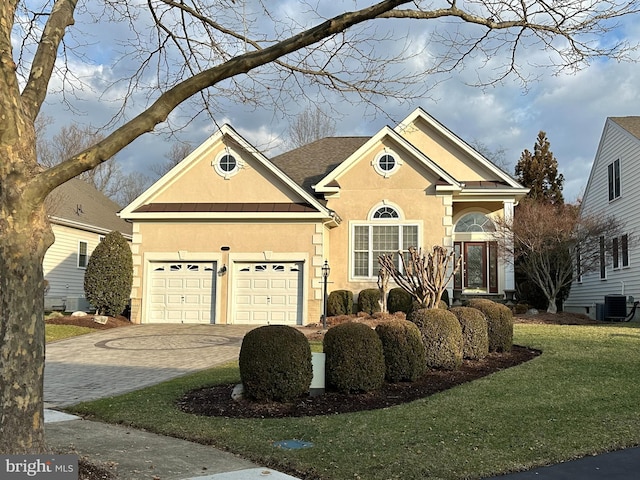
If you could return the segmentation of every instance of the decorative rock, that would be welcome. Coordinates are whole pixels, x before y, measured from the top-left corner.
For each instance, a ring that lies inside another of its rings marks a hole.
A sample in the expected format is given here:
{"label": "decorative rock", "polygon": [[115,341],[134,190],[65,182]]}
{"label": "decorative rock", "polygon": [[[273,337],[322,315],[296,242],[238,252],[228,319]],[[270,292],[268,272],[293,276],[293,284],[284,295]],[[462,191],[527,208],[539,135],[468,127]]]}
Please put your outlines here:
{"label": "decorative rock", "polygon": [[527,317],[528,316],[532,316],[540,314],[538,313],[540,312],[536,309],[534,308],[530,309],[526,312]]}
{"label": "decorative rock", "polygon": [[72,313],[71,316],[75,317],[86,316],[87,316],[87,313],[82,311],[76,311]]}
{"label": "decorative rock", "polygon": [[237,384],[234,388],[231,394],[231,396],[234,401],[238,401],[244,398],[244,388],[243,384]]}
{"label": "decorative rock", "polygon": [[101,324],[103,325],[107,323],[108,319],[108,317],[107,316],[97,315],[98,316],[94,316],[93,321],[96,323]]}

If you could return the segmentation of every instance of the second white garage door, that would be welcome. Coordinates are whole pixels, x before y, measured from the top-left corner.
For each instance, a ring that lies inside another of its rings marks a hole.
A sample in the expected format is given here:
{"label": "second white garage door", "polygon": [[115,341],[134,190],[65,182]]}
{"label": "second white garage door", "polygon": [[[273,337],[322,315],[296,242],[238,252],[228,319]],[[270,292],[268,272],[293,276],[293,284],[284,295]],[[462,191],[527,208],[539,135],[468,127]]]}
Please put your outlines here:
{"label": "second white garage door", "polygon": [[243,324],[302,324],[302,262],[282,262],[274,263],[262,262],[260,263],[235,263],[234,268],[234,323]]}

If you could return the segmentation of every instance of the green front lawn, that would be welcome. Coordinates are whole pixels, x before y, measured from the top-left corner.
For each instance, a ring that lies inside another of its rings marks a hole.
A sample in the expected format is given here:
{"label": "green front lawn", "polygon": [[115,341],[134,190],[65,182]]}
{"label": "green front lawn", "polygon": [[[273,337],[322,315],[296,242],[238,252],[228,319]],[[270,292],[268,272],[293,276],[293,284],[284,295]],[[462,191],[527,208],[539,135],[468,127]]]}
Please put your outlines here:
{"label": "green front lawn", "polygon": [[[212,383],[239,381],[237,364],[210,370],[118,397],[82,404],[70,410],[75,413],[214,445],[237,453],[261,464],[304,476],[326,479],[413,479],[436,478],[447,479],[480,478],[591,454],[640,444],[640,327],[624,325],[583,326],[515,325],[515,343],[543,350],[543,354],[532,361],[412,403],[381,410],[320,417],[250,420],[200,417],[183,413],[175,407],[175,401],[183,392]],[[288,451],[273,447],[273,441],[297,439],[314,443],[312,448]]]}
{"label": "green front lawn", "polygon": [[81,335],[88,333],[95,332],[95,329],[90,328],[71,325],[63,325],[45,324],[45,340],[47,343],[50,342],[60,340],[71,337]]}

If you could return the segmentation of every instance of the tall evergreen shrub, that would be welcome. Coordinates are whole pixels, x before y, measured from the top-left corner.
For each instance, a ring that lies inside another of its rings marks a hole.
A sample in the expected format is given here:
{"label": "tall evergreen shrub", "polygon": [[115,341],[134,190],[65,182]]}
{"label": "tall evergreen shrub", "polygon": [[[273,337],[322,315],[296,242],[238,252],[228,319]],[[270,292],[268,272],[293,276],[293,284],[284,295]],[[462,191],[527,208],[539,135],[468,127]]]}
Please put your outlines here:
{"label": "tall evergreen shrub", "polygon": [[119,315],[123,312],[129,301],[132,287],[133,266],[131,249],[127,241],[120,232],[112,231],[95,248],[90,258],[85,272],[84,287],[86,298],[98,313],[111,316]]}

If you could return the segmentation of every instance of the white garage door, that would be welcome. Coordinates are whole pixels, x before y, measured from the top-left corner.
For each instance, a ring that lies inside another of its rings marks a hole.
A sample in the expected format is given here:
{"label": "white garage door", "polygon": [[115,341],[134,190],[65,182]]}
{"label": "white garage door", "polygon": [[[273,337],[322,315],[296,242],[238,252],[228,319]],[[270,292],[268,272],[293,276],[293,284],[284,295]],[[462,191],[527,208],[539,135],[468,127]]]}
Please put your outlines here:
{"label": "white garage door", "polygon": [[287,262],[271,263],[264,262],[260,263],[236,263],[234,274],[234,323],[243,324],[302,324],[302,264],[298,262]]}
{"label": "white garage door", "polygon": [[151,266],[151,282],[149,323],[214,323],[216,262],[153,262]]}

